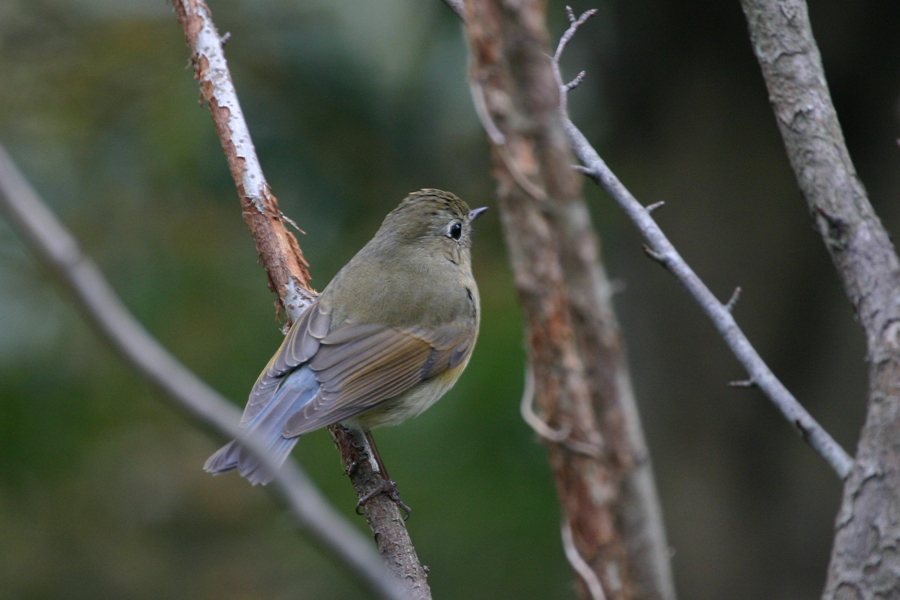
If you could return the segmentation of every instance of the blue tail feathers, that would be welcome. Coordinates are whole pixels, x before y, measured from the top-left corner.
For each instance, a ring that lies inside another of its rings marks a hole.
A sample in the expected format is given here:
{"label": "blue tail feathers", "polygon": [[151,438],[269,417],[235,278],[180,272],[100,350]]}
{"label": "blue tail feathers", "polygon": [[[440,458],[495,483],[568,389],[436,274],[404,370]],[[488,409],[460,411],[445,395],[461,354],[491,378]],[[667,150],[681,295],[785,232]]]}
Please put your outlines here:
{"label": "blue tail feathers", "polygon": [[[272,461],[280,467],[300,437],[285,438],[282,434],[284,425],[290,417],[314,397],[320,387],[314,373],[308,366],[304,365],[287,376],[261,411],[245,427],[246,434],[255,436],[263,445]],[[237,468],[240,474],[254,485],[264,485],[270,482],[274,476],[261,463],[236,441],[232,441],[221,448],[208,459],[203,468],[208,472],[217,474]]]}

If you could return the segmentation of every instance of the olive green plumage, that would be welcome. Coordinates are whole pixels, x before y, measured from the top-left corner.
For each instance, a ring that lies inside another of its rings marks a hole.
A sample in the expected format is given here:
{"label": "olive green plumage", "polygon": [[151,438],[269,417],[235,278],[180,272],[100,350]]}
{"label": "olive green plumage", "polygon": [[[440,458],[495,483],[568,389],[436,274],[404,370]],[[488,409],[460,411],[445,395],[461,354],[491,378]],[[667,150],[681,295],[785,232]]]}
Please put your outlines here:
{"label": "olive green plumage", "polygon": [[[484,209],[470,210],[464,201],[445,191],[427,189],[409,195],[386,218],[375,236],[335,277],[295,324],[255,384],[240,425],[269,437],[273,454],[282,462],[299,435],[339,422],[367,431],[380,426],[397,424],[426,410],[454,384],[468,362],[477,337],[480,318],[479,292],[471,271],[471,223]],[[232,442],[207,460],[206,470],[216,473],[237,468],[254,483],[266,483],[271,477],[261,471],[255,461]]]}

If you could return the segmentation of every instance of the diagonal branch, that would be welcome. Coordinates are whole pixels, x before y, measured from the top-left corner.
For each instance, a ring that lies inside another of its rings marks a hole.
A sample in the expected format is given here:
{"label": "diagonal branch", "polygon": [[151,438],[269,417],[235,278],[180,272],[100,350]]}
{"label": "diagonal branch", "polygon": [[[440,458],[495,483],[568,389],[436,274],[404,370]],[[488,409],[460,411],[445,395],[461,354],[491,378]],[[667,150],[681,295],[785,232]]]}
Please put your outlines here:
{"label": "diagonal branch", "polygon": [[[567,113],[563,111],[563,123],[574,153],[584,165],[579,170],[600,185],[620,206],[634,223],[647,242],[645,249],[649,256],[659,262],[679,280],[711,320],[729,347],[747,371],[752,382],[769,398],[808,444],[827,461],[842,480],[847,477],[852,465],[852,459],[806,410],[772,372],[738,326],[731,313],[733,302],[723,303],[719,301],[680,255],[651,216],[651,210],[657,206],[645,207],[639,203],[609,168],[584,136],[572,122]],[[552,61],[562,99],[566,97],[568,89],[560,74],[558,60],[565,45],[571,39],[571,35],[560,40],[558,50]],[[568,29],[573,32],[585,20],[579,19]],[[559,105],[566,106],[563,99]]]}
{"label": "diagonal branch", "polygon": [[241,201],[242,215],[250,230],[269,279],[270,289],[277,294],[291,320],[296,319],[317,294],[310,286],[310,277],[305,260],[296,239],[284,226],[285,220],[263,174],[222,50],[222,41],[212,21],[208,8],[202,0],[174,0],[174,6],[192,52],[191,63],[200,86],[201,99],[208,105]]}
{"label": "diagonal branch", "polygon": [[[239,414],[235,408],[166,351],[138,322],[119,299],[96,265],[83,253],[71,233],[60,223],[20,172],[0,145],[0,204],[14,226],[37,256],[54,274],[56,279],[72,296],[78,307],[97,332],[144,378],[179,409],[199,424],[223,437],[238,438],[266,464],[269,460],[256,441],[247,438],[237,426]],[[289,508],[298,525],[311,535],[338,561],[342,563],[363,585],[382,598],[402,599],[407,597],[385,570],[360,534],[334,511],[315,486],[295,463],[288,461],[282,469],[276,471],[273,488]]]}
{"label": "diagonal branch", "polygon": [[[309,285],[307,266],[295,237],[286,229],[284,218],[262,172],[223,53],[222,40],[215,27],[209,10],[203,0],[172,0],[192,54],[191,60],[202,98],[208,105],[240,198],[243,216],[255,241],[260,258],[268,276],[270,288],[277,293],[290,319],[295,320],[316,294]],[[365,514],[383,559],[388,568],[403,581],[416,598],[431,598],[425,571],[419,561],[397,505],[385,495],[377,495],[364,505]],[[349,471],[351,482],[360,498],[383,482],[382,476],[364,456],[372,454],[344,428],[333,426],[329,428],[346,466],[355,465]]]}

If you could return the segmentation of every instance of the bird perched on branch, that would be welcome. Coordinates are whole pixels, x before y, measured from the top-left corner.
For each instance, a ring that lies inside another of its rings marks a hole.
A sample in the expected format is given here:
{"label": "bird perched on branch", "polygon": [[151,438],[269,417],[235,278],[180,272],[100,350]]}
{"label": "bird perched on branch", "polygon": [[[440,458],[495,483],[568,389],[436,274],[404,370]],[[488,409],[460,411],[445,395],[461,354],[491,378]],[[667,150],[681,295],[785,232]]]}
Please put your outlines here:
{"label": "bird perched on branch", "polygon": [[[425,411],[453,386],[468,363],[477,336],[480,318],[479,293],[471,271],[471,224],[486,208],[471,209],[454,194],[427,188],[409,195],[387,216],[373,239],[345,266],[297,320],[255,384],[239,425],[262,442],[273,462],[281,465],[301,435],[337,423],[364,432],[386,485],[360,500],[361,504],[380,491],[396,489],[378,455],[370,429],[398,424]],[[215,475],[235,468],[254,485],[268,483],[274,475],[235,440],[210,456],[204,468]]]}

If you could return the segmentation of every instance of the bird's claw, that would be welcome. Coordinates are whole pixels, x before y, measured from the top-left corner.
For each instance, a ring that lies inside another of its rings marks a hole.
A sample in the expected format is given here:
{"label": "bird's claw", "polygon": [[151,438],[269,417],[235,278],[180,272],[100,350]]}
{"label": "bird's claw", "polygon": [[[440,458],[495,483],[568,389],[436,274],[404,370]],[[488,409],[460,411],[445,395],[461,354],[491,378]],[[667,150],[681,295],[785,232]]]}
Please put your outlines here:
{"label": "bird's claw", "polygon": [[362,515],[361,509],[363,505],[377,495],[383,493],[387,494],[389,498],[397,504],[397,506],[405,512],[404,521],[408,520],[411,513],[411,508],[400,500],[399,491],[396,482],[388,479],[389,480],[383,480],[381,484],[363,496],[358,502],[356,508],[356,514]]}

